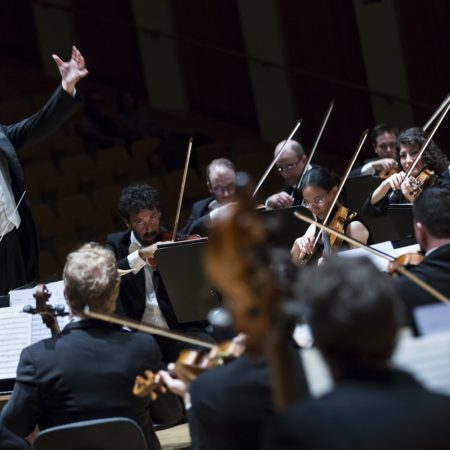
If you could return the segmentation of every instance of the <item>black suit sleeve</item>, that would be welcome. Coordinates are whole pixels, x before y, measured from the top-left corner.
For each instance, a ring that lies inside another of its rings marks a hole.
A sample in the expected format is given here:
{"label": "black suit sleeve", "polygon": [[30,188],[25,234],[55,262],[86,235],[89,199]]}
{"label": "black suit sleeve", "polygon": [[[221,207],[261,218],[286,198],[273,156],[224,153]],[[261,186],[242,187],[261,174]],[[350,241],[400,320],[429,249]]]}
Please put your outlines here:
{"label": "black suit sleeve", "polygon": [[80,101],[73,97],[60,87],[54,93],[41,110],[29,117],[21,121],[14,124],[5,126],[5,133],[17,151],[26,146],[30,145],[43,138],[57,129],[80,105]]}

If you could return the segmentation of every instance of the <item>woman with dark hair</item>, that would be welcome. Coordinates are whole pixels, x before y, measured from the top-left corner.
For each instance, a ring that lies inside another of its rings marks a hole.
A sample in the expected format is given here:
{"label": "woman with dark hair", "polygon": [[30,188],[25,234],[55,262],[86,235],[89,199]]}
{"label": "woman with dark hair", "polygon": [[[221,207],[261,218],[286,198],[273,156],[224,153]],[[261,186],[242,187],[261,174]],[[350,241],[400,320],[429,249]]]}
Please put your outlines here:
{"label": "woman with dark hair", "polygon": [[[300,187],[304,199],[302,205],[309,209],[317,218],[320,223],[324,221],[333,203],[338,190],[338,179],[334,176],[326,169],[319,167],[309,170],[304,178]],[[372,243],[370,232],[365,224],[357,213],[349,210],[343,206],[338,199],[326,224],[364,244]],[[315,225],[310,225],[305,234],[294,242],[291,252],[292,259],[296,262],[300,262],[314,251],[314,242],[319,231]],[[315,253],[322,256],[322,249],[328,255],[330,248],[334,250],[339,247],[340,241],[324,232],[316,244],[317,248]]]}
{"label": "woman with dark hair", "polygon": [[[432,185],[449,184],[447,180],[443,179],[442,175],[448,167],[448,161],[446,156],[435,143],[431,140],[416,165],[410,176],[406,178],[406,174],[416,159],[421,148],[428,136],[424,130],[416,127],[405,130],[398,136],[397,143],[397,158],[401,171],[390,176],[381,182],[380,184],[370,196],[364,207],[364,215],[386,215],[388,207],[391,203],[413,203],[415,199],[419,196],[422,190]],[[420,180],[419,175],[425,171],[429,171],[429,176],[423,184]],[[390,190],[396,190],[395,194],[389,196]]]}

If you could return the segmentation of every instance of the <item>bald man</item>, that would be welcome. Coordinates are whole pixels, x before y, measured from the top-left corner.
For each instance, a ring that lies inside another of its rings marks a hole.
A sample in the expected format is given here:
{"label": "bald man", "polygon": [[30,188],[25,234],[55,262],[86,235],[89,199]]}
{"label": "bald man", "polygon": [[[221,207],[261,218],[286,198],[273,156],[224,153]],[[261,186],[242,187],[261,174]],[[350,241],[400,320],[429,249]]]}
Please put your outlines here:
{"label": "bald man", "polygon": [[[280,174],[283,179],[285,184],[282,191],[268,197],[265,203],[266,208],[270,209],[285,208],[296,205],[300,205],[303,199],[301,194],[295,188],[305,168],[306,163],[308,159],[301,144],[294,140],[289,140],[282,150],[285,141],[281,141],[275,148],[274,157],[277,157],[281,150],[282,152],[275,166],[275,170]],[[306,169],[307,171],[312,167],[309,165]]]}

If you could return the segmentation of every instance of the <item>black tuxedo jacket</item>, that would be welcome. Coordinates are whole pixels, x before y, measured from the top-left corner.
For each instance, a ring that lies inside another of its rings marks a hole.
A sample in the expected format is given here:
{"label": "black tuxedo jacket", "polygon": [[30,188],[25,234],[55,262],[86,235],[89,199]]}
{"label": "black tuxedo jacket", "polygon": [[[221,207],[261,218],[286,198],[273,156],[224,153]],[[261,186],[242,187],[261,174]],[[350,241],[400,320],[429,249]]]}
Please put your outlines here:
{"label": "black tuxedo jacket", "polygon": [[[117,312],[135,320],[141,320],[145,310],[146,304],[145,279],[145,274],[144,270],[140,270],[137,274],[130,273],[122,277],[117,308]],[[118,263],[119,269],[130,269],[127,257],[129,252],[131,229],[123,232],[113,233],[107,236],[106,247],[113,251]],[[158,271],[154,269],[153,274],[153,283],[158,303],[161,310],[170,328],[178,328],[178,323],[162,279]]]}
{"label": "black tuxedo jacket", "polygon": [[203,236],[208,233],[206,230],[208,225],[210,225],[210,220],[209,213],[210,211],[208,207],[211,202],[215,200],[212,196],[205,199],[200,200],[194,203],[189,217],[185,226],[182,231],[183,234],[198,234]]}
{"label": "black tuxedo jacket", "polygon": [[263,422],[274,414],[267,363],[261,358],[254,358],[245,355],[225,365],[201,374],[192,384],[191,389],[192,407],[187,411],[193,446],[197,450],[254,450],[258,448],[258,438]]}
{"label": "black tuxedo jacket", "polygon": [[428,392],[406,373],[394,371],[369,371],[355,374],[337,385],[334,391],[318,399],[307,400],[294,406],[267,423],[266,431],[261,441],[263,450],[292,450],[296,449],[309,450],[346,450],[353,449],[376,450],[397,450],[401,449],[416,450],[443,450],[449,448],[450,430],[448,419],[450,412],[450,397]]}
{"label": "black tuxedo jacket", "polygon": [[[431,252],[420,264],[412,268],[410,271],[420,279],[426,282],[441,293],[450,298],[450,243],[440,247]],[[413,324],[412,312],[415,307],[428,304],[439,303],[437,299],[404,276],[400,275],[393,280],[395,288],[406,306],[409,322]]]}
{"label": "black tuxedo jacket", "polygon": [[[11,178],[12,190],[17,204],[24,190],[24,178],[20,162],[17,153],[26,146],[32,145],[57,129],[79,106],[80,102],[67,93],[60,86],[41,110],[30,117],[11,125],[0,125],[0,151],[6,159]],[[30,209],[25,198],[20,205],[18,210],[21,218],[21,224],[18,230],[22,249],[23,257],[26,266],[28,282],[34,281],[38,276],[38,242],[36,230]]]}
{"label": "black tuxedo jacket", "polygon": [[2,411],[1,425],[17,435],[23,437],[31,433],[37,424],[41,430],[54,426],[84,420],[121,416],[129,417],[137,422],[143,430],[149,449],[159,449],[159,444],[152,426],[152,418],[161,423],[175,423],[181,416],[181,404],[174,394],[158,395],[157,403],[134,396],[132,392],[135,377],[146,369],[156,371],[162,368],[161,355],[155,341],[151,336],[119,329],[104,322],[95,320],[84,320],[69,323],[59,336],[43,340],[25,348],[22,352],[17,371],[16,383],[11,398]]}

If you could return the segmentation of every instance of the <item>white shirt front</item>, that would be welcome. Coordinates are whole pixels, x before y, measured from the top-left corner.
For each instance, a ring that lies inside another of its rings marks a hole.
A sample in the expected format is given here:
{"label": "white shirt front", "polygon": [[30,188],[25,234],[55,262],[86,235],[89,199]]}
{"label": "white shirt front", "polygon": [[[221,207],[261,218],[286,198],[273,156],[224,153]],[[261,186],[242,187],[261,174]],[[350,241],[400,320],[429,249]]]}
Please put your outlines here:
{"label": "white shirt front", "polygon": [[0,237],[5,235],[14,229],[20,227],[21,220],[18,212],[16,208],[16,204],[11,186],[11,179],[7,162],[4,156],[0,152]]}
{"label": "white shirt front", "polygon": [[133,231],[132,230],[130,238],[131,243],[130,246],[131,253],[127,257],[130,268],[133,269],[134,274],[138,273],[140,270],[144,270],[145,278],[146,306],[143,316],[141,320],[144,322],[164,328],[168,329],[169,328],[159,306],[153,284],[153,270],[149,264],[140,257],[138,251],[143,247],[137,239]]}

